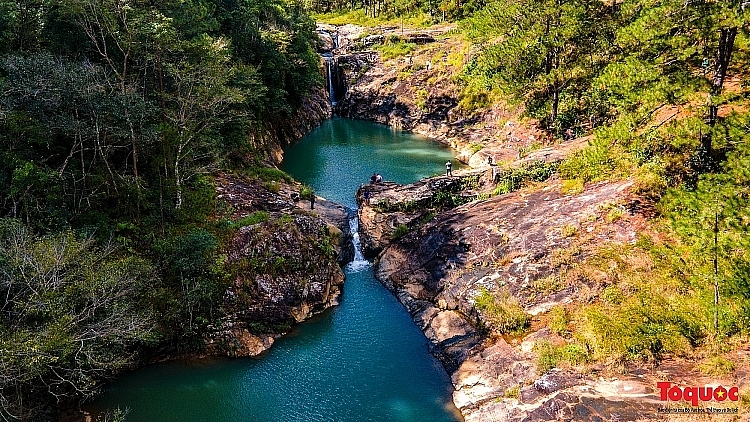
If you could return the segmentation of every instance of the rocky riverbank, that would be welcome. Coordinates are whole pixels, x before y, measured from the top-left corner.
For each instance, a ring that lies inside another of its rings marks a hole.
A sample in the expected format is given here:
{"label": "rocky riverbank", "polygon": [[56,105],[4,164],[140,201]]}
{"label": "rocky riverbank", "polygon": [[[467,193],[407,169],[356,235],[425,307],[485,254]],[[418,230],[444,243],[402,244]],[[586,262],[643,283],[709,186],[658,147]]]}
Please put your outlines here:
{"label": "rocky riverbank", "polygon": [[[466,421],[619,420],[664,420],[658,409],[666,405],[660,398],[656,382],[692,383],[705,378],[688,362],[670,358],[658,365],[629,365],[616,369],[600,363],[546,367],[546,351],[573,343],[574,339],[550,328],[551,311],[577,303],[590,303],[606,293],[607,274],[577,274],[566,270],[604,246],[635,244],[641,231],[647,230],[652,209],[634,193],[632,180],[592,184],[579,193],[562,194],[560,182],[553,180],[515,192],[472,201],[444,211],[434,208],[435,199],[452,193],[467,180],[476,180],[481,170],[472,170],[451,179],[439,177],[404,186],[392,184],[362,187],[359,196],[362,238],[370,238],[377,255],[376,275],[409,311],[430,342],[431,351],[445,364],[455,388],[453,399]],[[528,325],[514,334],[496,335],[497,316],[478,302],[486,296],[503,298],[502,310],[515,306],[530,319]],[[724,380],[724,385],[745,384],[748,378]],[[395,236],[399,224],[408,227]]]}
{"label": "rocky riverbank", "polygon": [[[436,215],[431,221],[416,226],[403,237],[387,241],[378,257],[377,276],[400,300],[429,339],[432,349],[451,374],[455,389],[454,402],[468,421],[508,421],[566,419],[581,420],[636,420],[655,415],[658,401],[652,386],[642,379],[632,375],[611,379],[601,378],[594,372],[555,369],[540,373],[534,345],[541,341],[565,344],[566,339],[550,332],[543,322],[545,313],[553,307],[573,301],[590,300],[601,286],[584,281],[548,290],[539,282],[554,273],[559,254],[578,242],[566,228],[572,227],[590,242],[635,242],[637,228],[645,223],[638,209],[638,200],[630,195],[631,181],[593,185],[578,195],[562,195],[558,184],[472,202]],[[491,320],[476,306],[476,299],[484,291],[509,293],[532,318],[531,327],[520,337],[502,337],[491,335]],[[409,203],[424,198],[427,181],[407,186],[384,186],[373,190],[368,201],[361,201],[362,232],[386,225],[401,212],[390,213],[372,209],[387,194],[393,202]],[[609,206],[623,207],[624,217],[613,224],[604,224],[604,210]],[[434,183],[433,195],[437,197],[443,188]]]}

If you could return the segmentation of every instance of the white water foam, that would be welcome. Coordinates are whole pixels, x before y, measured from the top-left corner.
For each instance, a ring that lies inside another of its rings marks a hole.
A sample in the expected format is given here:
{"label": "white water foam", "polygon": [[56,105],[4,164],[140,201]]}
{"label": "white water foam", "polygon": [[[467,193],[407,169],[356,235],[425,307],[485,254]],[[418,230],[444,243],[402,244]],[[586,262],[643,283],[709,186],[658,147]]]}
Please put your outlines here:
{"label": "white water foam", "polygon": [[346,267],[346,271],[354,273],[363,271],[371,267],[371,262],[364,258],[361,251],[361,245],[358,230],[358,218],[356,213],[349,219],[350,230],[352,234],[352,242],[354,249],[354,258]]}

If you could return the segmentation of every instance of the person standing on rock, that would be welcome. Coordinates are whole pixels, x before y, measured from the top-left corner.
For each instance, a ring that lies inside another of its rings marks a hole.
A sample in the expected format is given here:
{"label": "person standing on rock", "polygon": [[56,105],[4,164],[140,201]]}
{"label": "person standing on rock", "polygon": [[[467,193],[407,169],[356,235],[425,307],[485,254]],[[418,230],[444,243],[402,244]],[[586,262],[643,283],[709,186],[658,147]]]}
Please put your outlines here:
{"label": "person standing on rock", "polygon": [[452,177],[452,164],[450,160],[448,160],[445,165],[446,167],[446,177]]}
{"label": "person standing on rock", "polygon": [[376,177],[376,183],[382,183],[383,179],[381,174],[377,174]]}
{"label": "person standing on rock", "polygon": [[315,197],[314,191],[310,196],[310,209],[314,209]]}

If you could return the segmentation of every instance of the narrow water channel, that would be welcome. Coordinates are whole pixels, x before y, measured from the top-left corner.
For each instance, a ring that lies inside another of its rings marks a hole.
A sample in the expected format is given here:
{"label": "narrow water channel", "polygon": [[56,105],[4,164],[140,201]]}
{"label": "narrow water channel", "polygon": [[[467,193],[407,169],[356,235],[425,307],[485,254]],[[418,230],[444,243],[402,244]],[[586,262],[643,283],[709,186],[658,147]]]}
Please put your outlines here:
{"label": "narrow water channel", "polygon": [[[375,280],[370,263],[359,257],[345,268],[346,280],[340,305],[296,327],[292,333],[278,341],[269,352],[258,358],[232,359],[210,359],[154,365],[127,375],[110,385],[104,396],[88,407],[95,412],[114,407],[129,408],[128,421],[393,421],[427,422],[454,421],[458,418],[451,402],[450,380],[439,362],[428,352],[426,339],[397,300]],[[318,195],[354,208],[354,191],[374,172],[380,172],[385,179],[405,183],[442,171],[445,161],[452,158],[452,152],[422,138],[366,122],[333,118],[286,151],[283,168],[297,179],[313,187]]]}

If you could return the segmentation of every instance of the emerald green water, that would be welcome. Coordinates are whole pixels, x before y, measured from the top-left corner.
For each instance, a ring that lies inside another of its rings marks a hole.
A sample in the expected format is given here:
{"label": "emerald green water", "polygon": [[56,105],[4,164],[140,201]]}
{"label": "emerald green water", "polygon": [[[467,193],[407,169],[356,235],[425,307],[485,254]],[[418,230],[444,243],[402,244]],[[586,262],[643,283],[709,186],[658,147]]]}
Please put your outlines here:
{"label": "emerald green water", "polygon": [[[154,365],[124,376],[109,386],[104,396],[87,407],[92,413],[115,407],[129,408],[128,421],[412,421],[436,422],[457,420],[451,401],[450,380],[439,362],[428,352],[426,339],[397,300],[374,279],[371,264],[360,257],[346,267],[346,279],[340,305],[296,327],[293,332],[276,342],[269,352],[258,358],[183,361]],[[298,179],[313,187],[317,194],[351,207],[355,207],[354,192],[361,183],[366,183],[373,172],[380,172],[387,181],[410,182],[442,170],[446,159],[452,158],[451,152],[421,138],[367,122],[332,118],[287,151],[283,168]]]}

